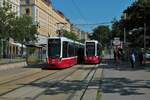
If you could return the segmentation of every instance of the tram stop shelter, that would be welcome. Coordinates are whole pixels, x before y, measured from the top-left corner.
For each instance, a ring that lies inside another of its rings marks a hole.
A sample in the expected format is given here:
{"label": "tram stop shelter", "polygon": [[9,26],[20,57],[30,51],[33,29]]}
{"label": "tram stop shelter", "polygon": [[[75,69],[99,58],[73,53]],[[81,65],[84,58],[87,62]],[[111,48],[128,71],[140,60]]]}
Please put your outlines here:
{"label": "tram stop shelter", "polygon": [[27,64],[37,64],[42,63],[46,61],[46,45],[42,44],[41,45],[31,44],[26,44],[27,50],[27,57],[26,58]]}

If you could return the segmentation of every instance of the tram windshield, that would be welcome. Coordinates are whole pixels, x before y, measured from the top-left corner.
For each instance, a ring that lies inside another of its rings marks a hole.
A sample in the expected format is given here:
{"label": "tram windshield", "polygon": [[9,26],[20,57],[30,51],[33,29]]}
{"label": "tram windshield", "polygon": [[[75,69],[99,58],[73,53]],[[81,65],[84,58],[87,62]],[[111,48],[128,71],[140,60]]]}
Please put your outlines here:
{"label": "tram windshield", "polygon": [[48,56],[54,58],[59,58],[60,56],[61,43],[60,39],[49,39],[48,42]]}
{"label": "tram windshield", "polygon": [[95,43],[93,42],[87,42],[86,45],[86,55],[89,56],[95,56]]}

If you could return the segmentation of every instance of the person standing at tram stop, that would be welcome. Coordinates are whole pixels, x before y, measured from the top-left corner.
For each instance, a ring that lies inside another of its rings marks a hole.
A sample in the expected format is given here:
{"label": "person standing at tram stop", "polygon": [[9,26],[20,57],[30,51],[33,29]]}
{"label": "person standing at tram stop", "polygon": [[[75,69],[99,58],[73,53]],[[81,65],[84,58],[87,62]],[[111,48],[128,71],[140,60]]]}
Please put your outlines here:
{"label": "person standing at tram stop", "polygon": [[117,55],[116,52],[116,48],[115,47],[113,52],[114,56],[114,63],[116,63],[117,56],[116,58]]}
{"label": "person standing at tram stop", "polygon": [[136,57],[136,52],[134,48],[133,47],[130,51],[130,57],[131,67],[134,68],[135,67]]}
{"label": "person standing at tram stop", "polygon": [[140,65],[144,64],[144,49],[142,48],[139,52],[138,57],[139,55],[139,61]]}
{"label": "person standing at tram stop", "polygon": [[120,62],[120,56],[119,49],[116,47],[114,50],[114,59],[116,64],[119,64]]}

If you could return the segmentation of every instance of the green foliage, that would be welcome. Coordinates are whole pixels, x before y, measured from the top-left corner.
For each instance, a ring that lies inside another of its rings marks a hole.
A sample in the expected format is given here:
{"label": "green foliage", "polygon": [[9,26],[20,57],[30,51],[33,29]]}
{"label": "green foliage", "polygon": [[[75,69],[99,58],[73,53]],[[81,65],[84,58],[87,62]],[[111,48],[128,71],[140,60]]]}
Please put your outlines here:
{"label": "green foliage", "polygon": [[110,31],[109,26],[108,26],[101,25],[97,27],[93,30],[93,34],[92,39],[98,40],[100,42],[104,45],[105,45],[109,44],[111,35]]}
{"label": "green foliage", "polygon": [[17,41],[21,43],[26,42],[33,41],[37,38],[35,37],[37,33],[37,25],[35,25],[34,26],[33,21],[31,17],[26,15],[20,16],[16,16],[16,14],[11,11],[11,6],[8,4],[4,2],[4,3],[3,7],[0,7],[0,38],[6,39],[10,37],[11,37]]}
{"label": "green foliage", "polygon": [[82,39],[77,41],[80,41],[78,42],[85,43],[85,39]]}
{"label": "green foliage", "polygon": [[34,55],[30,55],[27,59],[27,63],[30,64],[36,64],[40,62],[40,58]]}
{"label": "green foliage", "polygon": [[[123,36],[123,30],[125,26],[126,31],[127,41],[132,43],[134,46],[138,46],[142,47],[143,45],[144,32],[143,30],[141,31],[137,31],[135,32],[131,35],[128,34],[130,31],[136,28],[138,29],[140,27],[144,27],[144,23],[146,23],[146,35],[149,36],[150,36],[150,34],[147,33],[150,33],[150,20],[149,22],[150,14],[150,0],[139,0],[135,2],[130,6],[126,9],[125,8],[124,13],[126,13],[126,18],[125,20],[122,16],[121,19],[118,21],[114,21],[112,27],[112,32],[113,36],[117,36],[116,35],[122,38]],[[147,42],[147,46],[150,45],[150,40],[148,44]]]}
{"label": "green foliage", "polygon": [[14,20],[15,16],[15,13],[11,12],[11,6],[9,4],[5,3],[4,4],[2,8],[0,5],[0,38],[7,39],[10,35],[12,32],[12,26],[13,28],[12,24]]}
{"label": "green foliage", "polygon": [[111,33],[112,34],[111,38],[113,39],[115,37],[120,37],[122,40],[123,36],[123,30],[124,26],[123,28],[121,21],[117,21],[115,18],[113,21]]}
{"label": "green foliage", "polygon": [[[8,38],[12,38],[16,41],[23,44],[31,42],[36,40],[37,30],[37,25],[34,25],[33,22],[32,18],[29,16],[25,15],[21,16],[17,16],[15,12],[14,14],[11,10],[11,6],[7,3],[4,2],[3,6],[1,7],[0,5],[0,39],[4,39],[7,43]],[[3,45],[3,51],[5,53],[6,46],[6,45]],[[3,52],[3,55],[6,54],[4,53]],[[23,51],[23,48],[22,49]]]}
{"label": "green foliage", "polygon": [[17,41],[23,44],[25,43],[29,43],[28,42],[36,40],[37,30],[37,25],[34,25],[31,17],[26,15],[22,15],[24,16],[16,17],[14,24],[13,33],[15,34],[12,35],[12,39],[13,38]]}
{"label": "green foliage", "polygon": [[77,41],[78,38],[77,37],[75,34],[76,33],[65,31],[64,32],[63,36],[73,40]]}
{"label": "green foliage", "polygon": [[31,49],[29,46],[28,51],[29,55],[33,55],[35,53],[36,49],[37,48],[32,47]]}

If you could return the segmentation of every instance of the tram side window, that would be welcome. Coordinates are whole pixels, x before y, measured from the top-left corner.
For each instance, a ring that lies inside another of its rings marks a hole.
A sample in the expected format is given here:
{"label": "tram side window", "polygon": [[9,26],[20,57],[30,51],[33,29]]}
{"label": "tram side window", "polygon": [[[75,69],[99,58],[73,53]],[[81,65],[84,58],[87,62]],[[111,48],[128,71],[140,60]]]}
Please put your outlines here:
{"label": "tram side window", "polygon": [[68,56],[68,48],[67,45],[68,47],[68,42],[63,42],[63,58],[67,58]]}
{"label": "tram side window", "polygon": [[73,57],[74,55],[74,47],[72,43],[68,44],[68,55],[69,57]]}
{"label": "tram side window", "polygon": [[76,45],[77,44],[73,43],[73,56],[76,56]]}
{"label": "tram side window", "polygon": [[77,56],[78,49],[78,45],[76,43],[74,47],[75,49],[74,53],[75,51],[75,54],[73,55]]}
{"label": "tram side window", "polygon": [[75,56],[75,44],[73,42],[72,47],[72,56]]}

